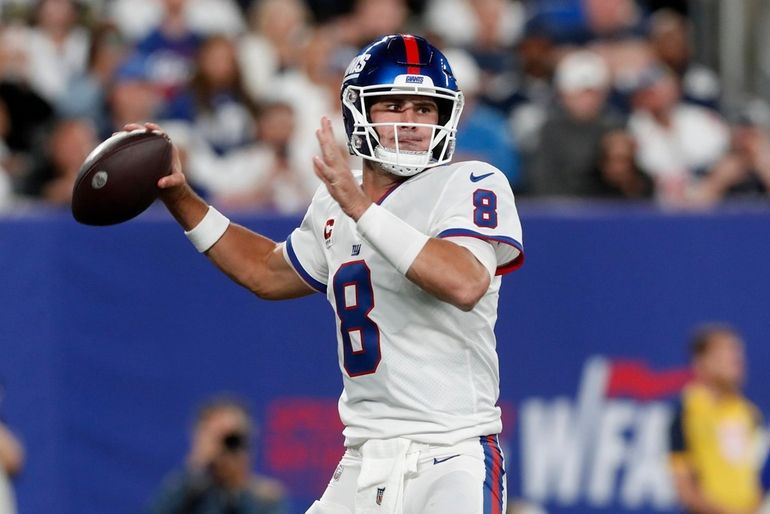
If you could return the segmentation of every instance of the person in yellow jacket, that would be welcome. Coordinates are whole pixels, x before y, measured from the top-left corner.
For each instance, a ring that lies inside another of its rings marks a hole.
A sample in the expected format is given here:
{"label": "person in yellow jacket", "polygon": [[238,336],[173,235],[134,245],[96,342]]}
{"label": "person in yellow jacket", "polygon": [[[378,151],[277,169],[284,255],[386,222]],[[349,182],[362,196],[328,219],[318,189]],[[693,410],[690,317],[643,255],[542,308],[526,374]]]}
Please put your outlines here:
{"label": "person in yellow jacket", "polygon": [[21,443],[14,435],[6,425],[0,419],[0,514],[16,514],[15,500],[10,480],[21,471],[24,463],[24,450]]}
{"label": "person in yellow jacket", "polygon": [[762,499],[759,449],[763,434],[761,414],[755,406],[742,395],[742,388],[745,378],[744,344],[739,334],[729,326],[711,324],[698,327],[691,342],[691,352],[694,380],[685,387],[671,425],[670,442],[670,460],[675,487],[679,500],[689,514],[753,514],[759,509]]}

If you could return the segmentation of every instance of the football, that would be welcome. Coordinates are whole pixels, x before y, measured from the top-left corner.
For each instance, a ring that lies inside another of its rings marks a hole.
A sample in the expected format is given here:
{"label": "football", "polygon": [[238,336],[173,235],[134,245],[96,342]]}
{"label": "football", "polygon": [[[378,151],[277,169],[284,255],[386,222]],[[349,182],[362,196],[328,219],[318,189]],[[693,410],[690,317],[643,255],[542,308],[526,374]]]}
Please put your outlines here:
{"label": "football", "polygon": [[172,147],[170,139],[164,134],[139,129],[129,132],[119,132],[97,146],[87,157],[81,167],[74,184],[71,207],[74,218],[80,223],[100,226],[117,224],[132,219],[148,208],[158,196],[159,190],[156,184],[161,177],[169,174],[171,170]]}

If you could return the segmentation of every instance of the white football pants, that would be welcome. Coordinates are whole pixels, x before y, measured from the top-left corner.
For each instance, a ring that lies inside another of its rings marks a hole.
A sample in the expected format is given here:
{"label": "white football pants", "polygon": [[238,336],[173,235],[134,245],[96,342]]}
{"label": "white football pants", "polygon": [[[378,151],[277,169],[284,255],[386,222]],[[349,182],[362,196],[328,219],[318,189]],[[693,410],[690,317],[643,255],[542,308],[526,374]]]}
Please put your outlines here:
{"label": "white football pants", "polygon": [[415,443],[402,439],[366,442],[360,447],[347,449],[322,497],[312,505],[305,514],[504,514],[506,507],[506,481],[503,455],[495,435],[467,440],[452,446],[437,446]]}

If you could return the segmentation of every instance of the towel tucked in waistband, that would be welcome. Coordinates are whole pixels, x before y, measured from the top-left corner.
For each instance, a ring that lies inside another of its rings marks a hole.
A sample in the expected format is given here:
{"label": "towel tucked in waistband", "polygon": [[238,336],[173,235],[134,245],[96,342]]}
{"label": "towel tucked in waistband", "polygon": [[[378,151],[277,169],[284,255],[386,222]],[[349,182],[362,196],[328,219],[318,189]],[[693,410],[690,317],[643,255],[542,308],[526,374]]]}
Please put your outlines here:
{"label": "towel tucked in waistband", "polygon": [[360,450],[362,457],[361,471],[358,478],[355,505],[355,514],[402,514],[404,479],[407,474],[416,472],[420,452],[418,448],[426,446],[401,438],[384,440],[370,440],[361,445]]}

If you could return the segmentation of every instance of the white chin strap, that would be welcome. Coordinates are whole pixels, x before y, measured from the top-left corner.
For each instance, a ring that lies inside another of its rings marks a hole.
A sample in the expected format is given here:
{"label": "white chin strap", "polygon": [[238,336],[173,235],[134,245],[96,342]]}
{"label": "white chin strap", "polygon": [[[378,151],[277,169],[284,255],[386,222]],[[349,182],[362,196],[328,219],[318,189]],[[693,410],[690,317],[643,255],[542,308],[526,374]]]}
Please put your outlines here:
{"label": "white chin strap", "polygon": [[407,151],[403,150],[399,152],[385,148],[381,145],[377,145],[374,149],[375,157],[381,162],[378,162],[381,168],[390,173],[400,176],[412,176],[424,170],[431,163],[431,152],[423,152]]}

